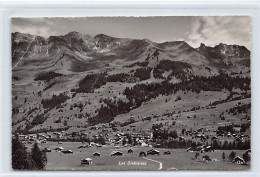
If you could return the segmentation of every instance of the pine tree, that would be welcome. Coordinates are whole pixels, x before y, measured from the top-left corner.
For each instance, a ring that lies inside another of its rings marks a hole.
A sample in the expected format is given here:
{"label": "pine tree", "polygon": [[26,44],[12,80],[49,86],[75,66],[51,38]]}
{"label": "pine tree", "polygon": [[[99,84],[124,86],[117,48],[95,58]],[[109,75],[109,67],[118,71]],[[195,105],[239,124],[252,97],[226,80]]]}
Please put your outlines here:
{"label": "pine tree", "polygon": [[224,153],[223,151],[222,156],[223,161],[225,161],[225,151]]}
{"label": "pine tree", "polygon": [[228,143],[225,139],[223,146],[222,147],[223,150],[227,150],[228,148]]}
{"label": "pine tree", "polygon": [[126,143],[126,139],[125,137],[122,141],[122,145],[125,145]]}
{"label": "pine tree", "polygon": [[231,161],[235,158],[236,154],[237,153],[232,151],[229,156],[229,160]]}
{"label": "pine tree", "polygon": [[172,133],[172,138],[178,138],[178,135],[176,130],[175,129]]}
{"label": "pine tree", "polygon": [[31,157],[32,163],[34,169],[42,170],[45,169],[45,168],[47,161],[46,153],[40,150],[40,149],[37,143],[35,142],[32,149],[31,153]]}
{"label": "pine tree", "polygon": [[196,153],[194,159],[197,159],[198,158],[200,154],[197,152]]}
{"label": "pine tree", "polygon": [[20,142],[18,135],[16,135],[15,138],[12,139],[12,168],[15,169],[30,169],[30,164],[28,158],[28,154],[26,150],[24,145]]}
{"label": "pine tree", "polygon": [[245,163],[250,162],[251,158],[248,152],[247,152],[243,154],[243,158],[245,161]]}
{"label": "pine tree", "polygon": [[132,144],[132,138],[130,134],[128,137],[128,144]]}

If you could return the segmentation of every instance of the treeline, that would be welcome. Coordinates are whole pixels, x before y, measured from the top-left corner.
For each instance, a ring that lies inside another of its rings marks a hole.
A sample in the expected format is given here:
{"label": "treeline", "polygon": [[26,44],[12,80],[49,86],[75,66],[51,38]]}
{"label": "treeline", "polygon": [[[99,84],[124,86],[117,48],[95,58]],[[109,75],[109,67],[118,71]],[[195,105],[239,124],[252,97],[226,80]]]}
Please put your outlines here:
{"label": "treeline", "polygon": [[248,129],[250,128],[251,124],[250,122],[246,123],[241,124],[241,127],[240,132],[244,132]]}
{"label": "treeline", "polygon": [[12,168],[16,170],[44,170],[46,166],[47,162],[47,160],[46,153],[39,148],[37,143],[34,144],[32,148],[31,152],[27,152],[26,148],[22,142],[19,139],[18,135],[17,135],[13,138],[12,139]]}
{"label": "treeline", "polygon": [[[133,109],[139,107],[144,102],[148,101],[153,98],[155,98],[160,95],[167,95],[175,93],[180,90],[183,91],[191,91],[200,92],[201,90],[206,91],[220,91],[223,89],[231,87],[234,88],[241,87],[243,89],[249,88],[250,79],[240,78],[232,78],[225,75],[220,76],[204,77],[194,77],[193,80],[187,81],[187,80],[177,84],[173,84],[167,81],[164,81],[160,83],[142,84],[138,84],[131,88],[126,87],[123,94],[125,94],[129,102],[124,102],[120,100],[116,102],[117,101],[104,101],[106,104],[106,106],[102,106],[98,111],[98,115],[94,117],[89,119],[90,124],[109,122],[113,120],[116,115],[128,112]],[[189,83],[198,83],[194,87]],[[221,82],[221,78],[225,78],[225,82]],[[240,82],[245,82],[241,86]],[[227,85],[224,84],[229,84]]]}
{"label": "treeline", "polygon": [[174,138],[174,139],[178,138],[178,135],[176,130],[170,131],[169,132],[165,130],[163,131],[154,131],[153,134],[153,139],[163,139]]}
{"label": "treeline", "polygon": [[171,140],[159,138],[158,138],[154,140],[154,144],[162,148],[190,148],[190,147],[195,149],[200,146],[204,145],[208,146],[212,146],[215,150],[235,150],[233,149],[242,150],[247,150],[251,148],[251,144],[249,140],[241,141],[234,141],[232,142],[224,141],[224,143],[220,142],[222,141],[217,141],[215,140],[211,142],[202,143],[197,141],[189,140],[182,139],[182,140],[177,139]]}
{"label": "treeline", "polygon": [[113,120],[116,115],[129,112],[131,110],[136,108],[140,106],[145,102],[160,95],[168,95],[176,93],[178,91],[186,91],[184,92],[190,91],[198,93],[202,91],[220,91],[224,89],[232,90],[234,88],[240,88],[241,90],[245,90],[250,89],[250,78],[231,77],[225,74],[220,74],[222,75],[207,77],[203,77],[195,76],[191,79],[185,79],[184,81],[175,84],[171,83],[167,80],[160,83],[138,84],[131,88],[126,87],[123,93],[129,101],[124,103],[122,100],[116,101],[111,101],[107,100],[103,102],[107,105],[103,106],[97,110],[98,112],[97,116],[90,118],[89,122],[91,125],[99,123],[109,122]]}
{"label": "treeline", "polygon": [[27,116],[28,116],[33,112],[39,108],[35,107],[31,109],[32,108],[30,108],[27,114]]}
{"label": "treeline", "polygon": [[168,95],[173,93],[174,84],[171,83],[167,81],[164,81],[160,83],[141,84],[136,84],[134,87],[130,88],[126,87],[126,88],[123,93],[124,94],[125,94],[128,100],[133,103],[133,108],[137,108],[137,107],[141,106],[142,103],[148,101],[152,98],[155,98],[161,94],[162,95]]}
{"label": "treeline", "polygon": [[168,76],[175,76],[175,77],[180,79],[184,79],[187,74],[185,71],[185,69],[191,69],[191,66],[189,64],[177,61],[166,60],[162,60],[154,69],[153,73],[155,78],[164,79],[165,79],[162,75],[165,71],[169,71],[172,70],[172,73]]}
{"label": "treeline", "polygon": [[215,149],[229,150],[236,149],[243,150],[247,150],[251,148],[251,144],[250,140],[240,141],[242,140],[238,141],[229,142],[225,140],[223,144],[221,141],[214,141],[213,146],[215,146]]}
{"label": "treeline", "polygon": [[133,75],[126,73],[121,73],[109,75],[106,75],[106,73],[96,74],[92,74],[88,75],[83,79],[79,81],[79,88],[70,90],[73,92],[80,93],[92,93],[95,89],[99,88],[104,85],[108,82],[136,82],[138,77],[140,81],[141,80],[145,80],[150,78],[150,76],[151,68],[138,68],[134,73]]}
{"label": "treeline", "polygon": [[57,83],[55,81],[51,83],[44,88],[43,91],[45,91],[49,89],[55,85]]}
{"label": "treeline", "polygon": [[86,77],[79,81],[79,88],[70,90],[73,92],[82,93],[90,93],[94,91],[96,89],[101,87],[101,86],[106,84],[106,80],[105,75],[107,74],[103,73],[99,73],[101,74],[90,74],[86,76]]}
{"label": "treeline", "polygon": [[[31,123],[28,120],[25,127],[22,131],[20,128],[15,131],[15,133],[19,133],[26,134],[30,132],[30,128],[31,130],[34,126],[44,123],[47,118],[44,113],[42,114],[37,114],[33,119]],[[47,130],[43,131],[43,132],[47,132],[45,131]]]}
{"label": "treeline", "polygon": [[107,82],[125,82],[130,81],[128,80],[132,77],[128,74],[126,73],[118,73],[120,74],[115,74],[107,76]]}
{"label": "treeline", "polygon": [[[129,112],[131,110],[141,106],[143,102],[149,101],[150,99],[155,98],[160,95],[168,95],[176,93],[178,91],[189,91],[198,93],[202,91],[220,91],[224,89],[231,91],[235,88],[239,88],[246,91],[250,89],[250,78],[231,77],[226,74],[222,73],[217,76],[205,77],[197,76],[193,76],[189,79],[185,78],[182,82],[175,84],[171,83],[167,80],[160,83],[138,84],[131,88],[126,87],[123,93],[129,101],[124,103],[122,100],[114,101],[103,101],[106,105],[97,110],[98,114],[96,116],[89,118],[89,123],[92,125],[99,123],[111,122],[116,115]],[[103,85],[108,81],[121,81],[119,82],[125,81],[129,74],[118,74],[106,77],[106,73],[96,74],[87,75],[84,79],[79,82],[79,89],[72,89],[72,91],[77,92],[86,92],[84,93],[93,92],[95,88],[99,88]],[[146,79],[150,77],[151,68],[138,68],[134,74],[135,77],[140,77],[141,80]],[[50,100],[46,100],[42,102],[45,107],[55,107],[57,101],[61,100],[55,98]],[[169,70],[177,66],[173,64],[165,65],[169,62],[164,61],[161,65],[164,69]],[[189,65],[184,64],[180,62],[180,68],[189,68]],[[61,98],[66,98],[66,96],[61,96]]]}
{"label": "treeline", "polygon": [[[224,103],[231,101],[234,101],[243,99],[247,98],[251,98],[251,94],[249,93],[244,92],[246,93],[239,93],[231,91],[227,98],[225,99],[216,101],[211,103],[210,105],[216,105]],[[238,97],[237,94],[240,94]]]}
{"label": "treeline", "polygon": [[108,82],[131,82],[136,81],[137,78],[139,78],[139,80],[145,80],[150,78],[150,73],[152,69],[150,68],[139,68],[135,70],[133,75],[126,73],[122,73],[110,75],[105,74],[107,73],[94,74],[90,74],[85,77],[81,80],[79,82],[79,88],[70,90],[73,92],[80,93],[92,93],[95,89],[99,88],[104,85]]}
{"label": "treeline", "polygon": [[91,141],[88,137],[80,136],[76,136],[74,137],[68,137],[60,139],[61,138],[49,138],[48,141],[55,142],[91,142]]}
{"label": "treeline", "polygon": [[228,113],[233,113],[231,114],[235,115],[243,113],[248,113],[248,112],[251,108],[251,104],[244,104],[242,105],[236,106],[232,108],[229,109]]}
{"label": "treeline", "polygon": [[49,81],[54,78],[57,77],[62,76],[62,74],[53,72],[54,71],[49,71],[51,72],[46,72],[40,73],[40,74],[36,76],[34,80],[36,81],[40,80],[45,81]]}
{"label": "treeline", "polygon": [[134,71],[134,76],[139,78],[140,80],[140,81],[149,79],[150,78],[150,74],[152,69],[149,67],[147,68],[140,68],[136,69],[135,73]]}
{"label": "treeline", "polygon": [[60,139],[61,138],[49,138],[48,141],[53,142],[85,142],[89,143],[92,142],[100,144],[105,145],[106,139],[104,137],[100,137],[91,139],[85,136],[83,136],[79,135],[74,132],[72,133],[72,137],[68,137]]}
{"label": "treeline", "polygon": [[209,77],[205,77],[193,76],[193,78],[189,80],[185,80],[179,83],[174,84],[167,81],[164,81],[160,83],[140,84],[138,84],[131,88],[126,87],[126,88],[123,92],[130,101],[135,102],[136,107],[140,107],[141,103],[149,100],[156,97],[161,94],[162,95],[169,95],[177,92],[178,91],[189,91],[198,93],[202,91],[220,91],[224,89],[226,89],[231,90],[235,88],[239,88],[246,91],[250,89],[250,79],[248,78],[242,78],[238,77],[234,78],[224,74],[222,75],[215,76]]}
{"label": "treeline", "polygon": [[246,91],[250,90],[250,85],[251,81],[250,78],[232,77],[226,74],[219,74],[221,75],[207,77],[193,76],[191,80],[186,79],[183,81],[179,83],[175,84],[175,90],[178,89],[176,90],[190,91],[198,93],[201,91],[220,91],[224,89],[226,89],[231,92],[233,88],[234,89],[238,88],[244,91]]}
{"label": "treeline", "polygon": [[43,133],[50,132],[48,133],[53,132],[58,132],[65,131],[69,129],[69,127],[65,127],[57,128],[53,129],[55,128],[40,128],[36,130],[31,130],[29,129],[33,127],[31,126],[29,127],[28,127],[23,130],[16,130],[15,133],[24,134],[30,134]]}
{"label": "treeline", "polygon": [[12,107],[12,115],[18,114],[19,112],[19,108],[18,107],[14,107],[13,109]]}
{"label": "treeline", "polygon": [[219,131],[217,132],[229,132],[233,134],[233,133],[237,133],[238,132],[234,129],[234,125],[227,125],[223,126],[219,126],[217,130]]}
{"label": "treeline", "polygon": [[47,108],[52,109],[58,106],[62,103],[63,103],[68,99],[70,98],[65,94],[67,93],[61,93],[57,96],[58,95],[53,95],[51,99],[43,99],[41,102],[41,103],[43,106],[43,108]]}
{"label": "treeline", "polygon": [[102,101],[106,104],[104,107],[103,103],[101,106],[102,107],[97,110],[98,114],[95,116],[88,119],[88,123],[91,125],[94,125],[100,123],[107,123],[113,121],[115,116],[121,114],[129,112],[131,110],[132,104],[131,102],[125,102],[119,99],[118,101],[113,101],[109,99],[105,99]]}
{"label": "treeline", "polygon": [[[229,132],[233,134],[233,133],[237,133],[239,132],[234,129],[235,126],[233,125],[226,125],[224,126],[219,126],[217,130],[217,132],[225,132],[225,133]],[[240,131],[241,133],[246,131],[246,130],[250,128],[251,124],[249,123],[243,123],[240,125],[236,125],[236,127],[241,127]]]}
{"label": "treeline", "polygon": [[202,143],[190,140],[172,140],[168,142],[164,140],[158,140],[160,141],[157,141],[161,143],[161,147],[174,148],[185,148],[185,149],[190,147],[194,147],[194,148],[202,145]]}
{"label": "treeline", "polygon": [[33,126],[44,123],[47,118],[45,115],[46,114],[37,114],[34,118],[32,122],[31,123],[32,127]]}

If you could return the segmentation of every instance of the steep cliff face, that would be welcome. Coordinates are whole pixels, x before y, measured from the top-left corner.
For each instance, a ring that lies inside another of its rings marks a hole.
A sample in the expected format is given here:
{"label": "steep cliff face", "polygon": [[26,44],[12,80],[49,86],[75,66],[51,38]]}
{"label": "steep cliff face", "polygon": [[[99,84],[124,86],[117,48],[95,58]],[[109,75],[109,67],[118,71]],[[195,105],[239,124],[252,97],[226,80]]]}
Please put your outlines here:
{"label": "steep cliff face", "polygon": [[202,43],[198,49],[199,52],[211,58],[217,59],[232,58],[249,58],[250,56],[250,52],[246,47],[237,45],[229,45],[221,43],[220,44],[215,46],[216,47],[209,47]]}

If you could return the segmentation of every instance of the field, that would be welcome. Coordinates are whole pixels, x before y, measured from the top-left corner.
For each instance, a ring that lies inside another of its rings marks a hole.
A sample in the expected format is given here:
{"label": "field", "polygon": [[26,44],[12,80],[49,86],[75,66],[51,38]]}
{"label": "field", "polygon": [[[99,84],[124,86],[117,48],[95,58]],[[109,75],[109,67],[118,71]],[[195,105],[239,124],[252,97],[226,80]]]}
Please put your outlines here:
{"label": "field", "polygon": [[[219,150],[209,153],[201,153],[199,157],[194,161],[195,152],[187,152],[186,149],[168,149],[158,148],[161,155],[157,155],[144,157],[139,157],[139,152],[143,151],[145,152],[151,148],[145,147],[121,147],[116,149],[110,146],[104,146],[100,148],[93,147],[89,148],[77,149],[78,146],[82,145],[82,143],[74,142],[66,142],[59,144],[56,142],[48,142],[44,144],[41,144],[41,148],[49,147],[52,151],[47,153],[48,162],[45,170],[249,170],[251,165],[240,165],[232,163],[228,160],[228,156],[231,151],[227,150],[223,151]],[[61,147],[72,150],[74,154],[65,154],[53,150],[57,147]],[[81,159],[89,158],[93,159],[92,165],[81,165]],[[202,162],[202,155],[208,155],[214,160],[207,163]],[[123,156],[119,156],[111,157],[110,155],[112,151],[121,151],[123,154]],[[241,155],[245,152],[241,150],[234,150],[238,156],[243,156]],[[101,157],[92,157],[93,152],[99,152],[101,155]],[[226,156],[226,160],[224,162],[222,159],[222,153],[225,152]],[[172,153],[169,155],[162,155],[164,151],[169,151]],[[133,150],[133,154],[127,154],[128,148]],[[30,144],[27,144],[27,146],[30,150]]]}

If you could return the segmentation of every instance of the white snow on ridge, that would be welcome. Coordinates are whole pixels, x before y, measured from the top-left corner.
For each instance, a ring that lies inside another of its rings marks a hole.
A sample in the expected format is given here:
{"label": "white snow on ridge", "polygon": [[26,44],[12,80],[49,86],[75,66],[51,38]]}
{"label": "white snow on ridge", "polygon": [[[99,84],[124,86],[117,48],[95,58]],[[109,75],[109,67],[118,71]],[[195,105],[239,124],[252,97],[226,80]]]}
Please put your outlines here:
{"label": "white snow on ridge", "polygon": [[22,59],[23,59],[24,55],[28,52],[29,48],[34,40],[35,40],[35,36],[34,35],[32,40],[28,45],[26,51],[24,53],[18,61],[14,66],[14,68],[17,67],[17,66]]}

